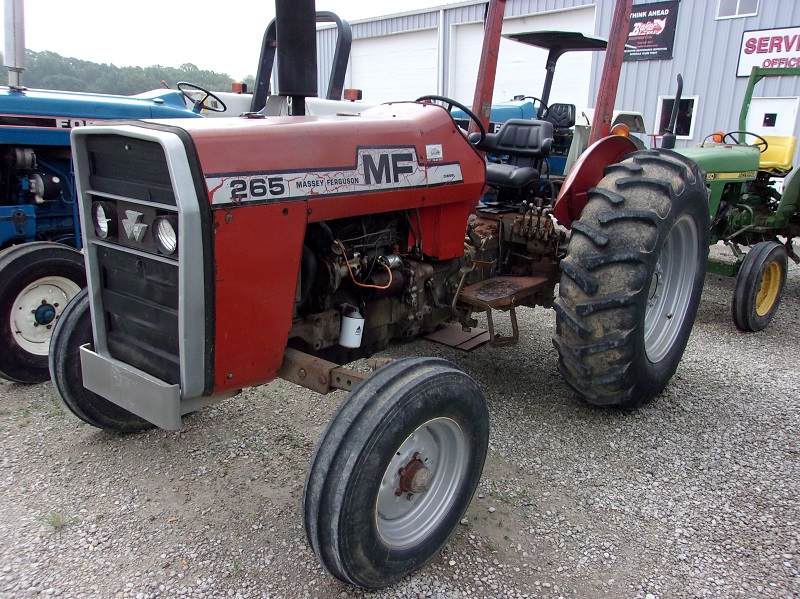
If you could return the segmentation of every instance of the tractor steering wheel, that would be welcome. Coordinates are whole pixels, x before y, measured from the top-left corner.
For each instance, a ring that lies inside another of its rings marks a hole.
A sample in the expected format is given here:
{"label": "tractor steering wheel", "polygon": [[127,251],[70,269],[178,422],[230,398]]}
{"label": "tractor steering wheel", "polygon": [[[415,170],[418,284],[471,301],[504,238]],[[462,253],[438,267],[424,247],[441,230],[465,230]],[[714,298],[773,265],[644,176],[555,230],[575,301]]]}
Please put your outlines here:
{"label": "tractor steering wheel", "polygon": [[535,109],[537,102],[539,105],[541,110],[537,110],[537,118],[540,119],[546,115],[549,109],[548,107],[540,98],[532,96],[524,96],[518,99],[524,100],[528,99],[532,100]]}
{"label": "tractor steering wheel", "polygon": [[451,112],[454,106],[464,112],[478,127],[480,134],[477,139],[468,139],[473,145],[478,146],[482,143],[486,135],[486,129],[484,125],[474,112],[462,104],[452,99],[443,96],[435,95],[426,95],[417,98],[416,102],[440,102],[447,105],[448,112]]}
{"label": "tractor steering wheel", "polygon": [[[217,96],[211,92],[195,84],[187,82],[178,82],[176,86],[186,100],[193,105],[192,112],[199,113],[204,109],[212,112],[225,112],[227,108],[224,102]],[[195,100],[187,93],[186,89],[199,91],[204,95],[199,100]],[[215,100],[220,106],[213,106],[205,102],[210,98]]]}
{"label": "tractor steering wheel", "polygon": [[766,139],[757,134],[746,131],[741,130],[737,131],[731,131],[724,134],[723,138],[723,142],[731,143],[733,145],[742,145],[743,143],[733,136],[740,134],[748,135],[756,139],[755,143],[748,145],[753,145],[760,148],[760,153],[763,153],[767,150],[769,145]]}

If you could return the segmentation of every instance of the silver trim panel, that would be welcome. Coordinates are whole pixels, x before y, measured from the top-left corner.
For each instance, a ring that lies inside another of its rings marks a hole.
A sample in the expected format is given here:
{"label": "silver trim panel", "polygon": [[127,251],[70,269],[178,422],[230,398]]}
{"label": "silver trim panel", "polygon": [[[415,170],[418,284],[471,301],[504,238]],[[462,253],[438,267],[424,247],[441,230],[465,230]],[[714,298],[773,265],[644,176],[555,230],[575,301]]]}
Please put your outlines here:
{"label": "silver trim panel", "polygon": [[100,355],[91,350],[87,344],[80,348],[81,363],[85,388],[163,429],[172,430],[181,430],[181,394],[179,385],[170,385],[140,370],[111,358]]}

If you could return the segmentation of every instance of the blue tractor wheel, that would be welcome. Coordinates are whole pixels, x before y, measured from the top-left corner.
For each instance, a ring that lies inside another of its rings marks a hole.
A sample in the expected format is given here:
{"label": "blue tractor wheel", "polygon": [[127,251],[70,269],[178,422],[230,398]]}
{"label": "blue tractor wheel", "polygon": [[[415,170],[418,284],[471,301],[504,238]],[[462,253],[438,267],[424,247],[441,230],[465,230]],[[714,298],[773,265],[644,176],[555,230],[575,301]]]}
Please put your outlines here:
{"label": "blue tractor wheel", "polygon": [[55,324],[68,303],[86,284],[83,256],[79,251],[61,244],[48,242],[35,242],[9,247],[0,254],[0,376],[13,381],[23,383],[39,383],[49,379],[48,358],[50,340]]}

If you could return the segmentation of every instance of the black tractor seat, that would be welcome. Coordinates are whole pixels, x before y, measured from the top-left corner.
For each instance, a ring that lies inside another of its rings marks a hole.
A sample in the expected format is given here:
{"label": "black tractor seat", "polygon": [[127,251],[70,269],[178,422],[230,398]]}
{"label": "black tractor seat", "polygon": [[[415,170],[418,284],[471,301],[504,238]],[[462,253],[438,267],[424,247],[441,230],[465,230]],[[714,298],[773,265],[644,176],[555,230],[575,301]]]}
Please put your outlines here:
{"label": "black tractor seat", "polygon": [[511,119],[503,123],[498,133],[488,133],[478,148],[489,153],[508,157],[508,163],[500,164],[491,162],[487,164],[487,183],[494,187],[502,188],[521,189],[530,186],[539,180],[543,161],[549,155],[553,141],[553,126],[550,122],[539,120]]}
{"label": "black tractor seat", "polygon": [[576,121],[576,108],[574,104],[562,104],[557,103],[549,105],[546,115],[542,118],[552,123],[555,130],[562,129],[568,129],[574,126]]}

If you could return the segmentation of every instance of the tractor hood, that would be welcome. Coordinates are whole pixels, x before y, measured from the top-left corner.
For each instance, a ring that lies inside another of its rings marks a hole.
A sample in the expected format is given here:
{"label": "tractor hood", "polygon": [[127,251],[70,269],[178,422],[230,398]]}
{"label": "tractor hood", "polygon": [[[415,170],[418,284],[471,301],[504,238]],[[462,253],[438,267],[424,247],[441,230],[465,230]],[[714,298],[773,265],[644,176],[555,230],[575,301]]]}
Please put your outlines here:
{"label": "tractor hood", "polygon": [[106,120],[199,117],[186,107],[179,92],[165,89],[152,91],[134,96],[124,96],[32,89],[13,91],[3,86],[0,90],[0,127],[3,131],[3,143],[31,145],[69,145],[69,131],[73,128]]}
{"label": "tractor hood", "polygon": [[675,151],[689,158],[698,164],[708,175],[708,179],[723,178],[730,179],[733,174],[737,178],[754,177],[759,167],[759,161],[760,153],[758,147],[745,145],[705,144],[704,146],[698,147],[679,149]]}

